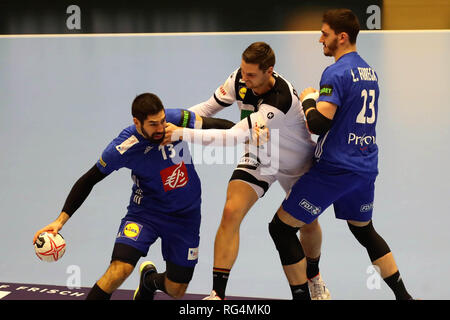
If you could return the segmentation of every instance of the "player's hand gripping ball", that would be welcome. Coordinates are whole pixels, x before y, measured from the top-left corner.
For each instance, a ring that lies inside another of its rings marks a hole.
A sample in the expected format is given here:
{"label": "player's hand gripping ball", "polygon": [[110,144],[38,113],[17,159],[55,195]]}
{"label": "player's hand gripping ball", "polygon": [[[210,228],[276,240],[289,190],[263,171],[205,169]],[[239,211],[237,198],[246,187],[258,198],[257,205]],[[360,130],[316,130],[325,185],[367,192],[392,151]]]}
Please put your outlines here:
{"label": "player's hand gripping ball", "polygon": [[38,258],[44,261],[49,262],[53,262],[58,260],[64,255],[66,247],[66,243],[63,237],[59,233],[55,235],[47,232],[42,232],[38,237],[34,244],[35,252]]}

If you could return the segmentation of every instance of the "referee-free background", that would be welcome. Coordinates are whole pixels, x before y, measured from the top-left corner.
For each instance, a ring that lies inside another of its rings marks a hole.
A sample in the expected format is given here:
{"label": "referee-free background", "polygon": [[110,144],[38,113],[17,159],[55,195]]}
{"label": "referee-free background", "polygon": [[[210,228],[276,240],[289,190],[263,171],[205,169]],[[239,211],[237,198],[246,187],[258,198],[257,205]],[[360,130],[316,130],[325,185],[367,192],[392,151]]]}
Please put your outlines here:
{"label": "referee-free background", "polygon": [[[253,41],[266,41],[274,48],[277,60],[275,70],[293,83],[299,93],[307,86],[317,87],[322,70],[334,60],[323,56],[318,32],[291,32],[287,33],[244,33],[93,36],[89,35],[0,37],[0,221],[0,281],[26,283],[64,285],[73,280],[73,265],[77,268],[81,287],[91,287],[107,268],[120,219],[125,215],[132,184],[129,170],[122,169],[96,185],[88,199],[61,231],[67,242],[67,253],[59,262],[43,263],[34,256],[32,241],[34,233],[57,217],[74,182],[95,163],[106,145],[125,127],[131,123],[130,105],[135,96],[144,92],[155,92],[167,107],[188,107],[207,99],[239,65],[242,51]],[[414,296],[424,299],[450,299],[449,215],[450,111],[448,100],[450,35],[448,31],[361,32],[358,41],[358,52],[378,72],[380,89],[377,141],[380,149],[379,164],[380,173],[376,184],[374,226],[391,247],[407,287]],[[264,197],[251,210],[241,225],[240,251],[228,284],[227,295],[286,299],[292,297],[276,251],[266,227],[285,196],[276,182]],[[330,207],[319,217],[323,232],[321,271],[334,299],[394,299],[389,289],[374,273],[366,252],[351,235],[345,222],[336,219]],[[198,264],[187,292],[207,295],[211,289],[214,238],[221,216],[228,181],[243,147],[211,150],[192,146],[197,170],[202,181],[203,193],[201,239]],[[154,261],[160,270],[165,270],[158,240],[151,248],[147,258]],[[234,104],[218,116],[236,121],[240,118]],[[134,289],[139,282],[136,270],[121,288]]]}

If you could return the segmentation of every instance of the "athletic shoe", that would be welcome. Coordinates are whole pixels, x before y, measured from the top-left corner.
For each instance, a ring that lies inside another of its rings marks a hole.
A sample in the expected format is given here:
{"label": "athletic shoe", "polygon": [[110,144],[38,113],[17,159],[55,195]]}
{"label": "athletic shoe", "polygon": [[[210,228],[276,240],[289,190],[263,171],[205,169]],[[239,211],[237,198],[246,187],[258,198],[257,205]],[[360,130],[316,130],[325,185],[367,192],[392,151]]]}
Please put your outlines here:
{"label": "athletic shoe", "polygon": [[331,300],[331,298],[330,293],[321,277],[320,273],[311,279],[308,279],[308,285],[310,292],[311,300]]}
{"label": "athletic shoe", "polygon": [[212,290],[210,295],[202,299],[203,300],[222,300],[216,293],[214,290]]}
{"label": "athletic shoe", "polygon": [[134,293],[133,300],[154,300],[155,291],[154,291],[147,289],[144,283],[144,278],[148,272],[153,273],[153,272],[157,272],[156,268],[153,262],[149,261],[144,261],[140,266],[140,282],[138,287],[135,291]]}

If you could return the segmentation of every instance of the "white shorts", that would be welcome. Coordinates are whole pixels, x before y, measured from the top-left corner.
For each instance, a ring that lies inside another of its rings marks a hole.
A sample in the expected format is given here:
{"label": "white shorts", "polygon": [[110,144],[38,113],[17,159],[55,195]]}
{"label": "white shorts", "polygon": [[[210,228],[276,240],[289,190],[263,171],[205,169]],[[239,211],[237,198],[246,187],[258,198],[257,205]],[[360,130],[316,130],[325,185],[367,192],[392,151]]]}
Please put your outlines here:
{"label": "white shorts", "polygon": [[309,170],[313,162],[312,157],[310,162],[306,163],[298,170],[292,174],[280,172],[280,170],[274,170],[260,163],[256,157],[252,157],[248,153],[242,157],[238,165],[231,176],[230,181],[235,180],[243,181],[250,185],[256,192],[259,198],[263,197],[272,184],[276,181],[278,181],[285,192],[287,194],[295,183],[303,174]]}

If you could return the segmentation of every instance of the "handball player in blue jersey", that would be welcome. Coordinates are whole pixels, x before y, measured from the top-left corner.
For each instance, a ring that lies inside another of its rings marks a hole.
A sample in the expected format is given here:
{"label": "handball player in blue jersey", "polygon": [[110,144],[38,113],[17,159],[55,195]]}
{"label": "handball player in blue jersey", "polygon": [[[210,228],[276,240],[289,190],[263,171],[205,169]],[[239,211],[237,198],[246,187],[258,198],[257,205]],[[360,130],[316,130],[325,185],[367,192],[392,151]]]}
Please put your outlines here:
{"label": "handball player in blue jersey", "polygon": [[132,104],[133,125],[126,128],[108,145],[95,165],[76,182],[68,195],[62,211],[56,220],[40,230],[34,235],[33,244],[41,232],[51,232],[56,234],[85,200],[94,186],[114,171],[124,168],[130,168],[133,182],[132,191],[127,213],[119,226],[110,264],[106,272],[95,284],[88,294],[87,299],[110,299],[111,295],[131,273],[140,258],[147,255],[149,248],[157,239],[161,237],[162,254],[166,264],[166,272],[158,273],[154,264],[149,261],[142,263],[140,267],[140,284],[133,297],[137,300],[152,300],[156,290],[160,290],[175,298],[182,298],[193,275],[194,268],[198,260],[201,196],[201,184],[191,160],[190,152],[186,142],[179,141],[164,145],[160,145],[165,136],[165,129],[168,122],[182,127],[227,129],[235,124],[226,120],[196,116],[193,112],[180,109],[164,109],[162,102],[155,94],[145,93],[136,97]]}
{"label": "handball player in blue jersey", "polygon": [[[376,266],[381,276],[399,300],[411,299],[400,276],[398,268],[389,247],[383,238],[375,231],[372,221],[374,202],[374,185],[378,170],[378,151],[375,128],[377,122],[379,90],[377,73],[358,54],[356,48],[356,40],[359,29],[358,18],[349,9],[334,9],[324,13],[320,39],[325,55],[334,57],[335,63],[326,68],[321,77],[319,91],[312,88],[305,89],[300,96],[308,127],[311,133],[319,135],[315,152],[315,163],[311,169],[298,180],[269,225],[269,230],[280,256],[281,260],[296,256],[298,260],[304,257],[302,248],[294,232],[317,219],[328,207],[333,206],[336,218],[347,220],[350,231],[367,251],[372,264]],[[294,277],[299,269],[297,265],[290,265],[285,270],[287,278]]]}

